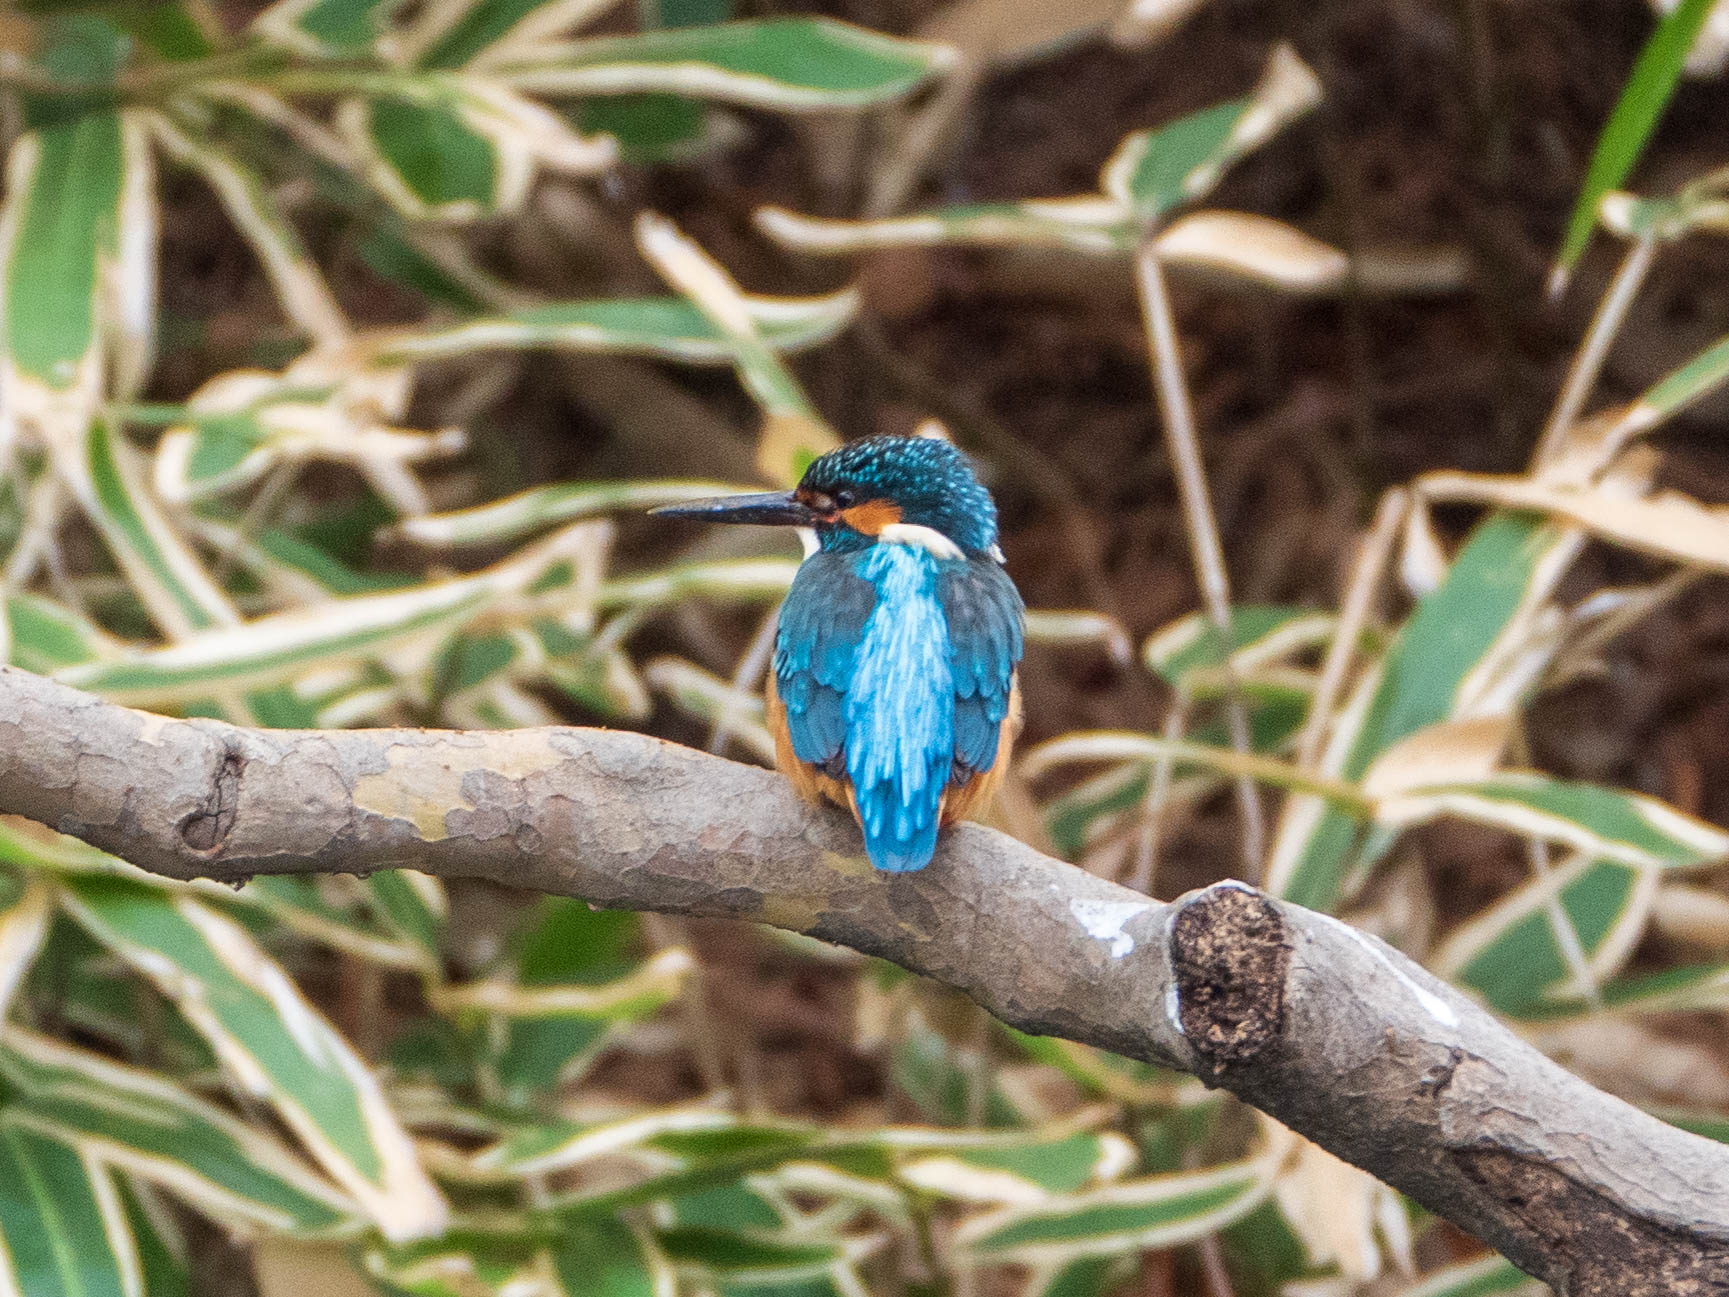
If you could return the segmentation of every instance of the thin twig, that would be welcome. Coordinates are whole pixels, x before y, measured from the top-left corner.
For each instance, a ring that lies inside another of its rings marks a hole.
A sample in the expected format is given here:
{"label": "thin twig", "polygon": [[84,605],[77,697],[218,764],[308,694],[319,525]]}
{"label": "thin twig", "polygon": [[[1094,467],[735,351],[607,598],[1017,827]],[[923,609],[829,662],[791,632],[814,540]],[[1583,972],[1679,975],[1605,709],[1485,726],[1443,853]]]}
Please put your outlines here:
{"label": "thin twig", "polygon": [[[1175,757],[1167,752],[1156,760],[1150,775],[1147,795],[1144,801],[1135,864],[1127,885],[1136,891],[1150,895],[1156,871],[1162,833],[1162,819],[1173,776]],[[1173,699],[1167,713],[1162,735],[1164,742],[1181,742],[1188,718],[1189,699],[1180,692]]]}
{"label": "thin twig", "polygon": [[733,673],[730,689],[724,698],[710,735],[708,751],[720,756],[734,734],[742,714],[741,700],[754,691],[767,671],[774,644],[778,618],[777,609],[764,617]]}
{"label": "thin twig", "polygon": [[[1231,597],[1225,561],[1210,500],[1183,369],[1173,314],[1156,248],[1149,233],[1136,255],[1137,279],[1167,448],[1174,466],[1197,577],[1206,609],[1219,637],[1221,657],[1231,685],[1226,717],[1232,746],[1239,754],[1251,754],[1252,744],[1247,709],[1230,659],[1235,647],[1231,627]],[[1249,882],[1260,877],[1265,837],[1263,814],[1254,782],[1240,777],[1236,786],[1242,829],[1242,861]]]}
{"label": "thin twig", "polygon": [[1628,251],[1604,295],[1566,377],[1560,395],[1541,436],[1533,460],[1533,468],[1541,468],[1555,457],[1594,387],[1609,348],[1654,261],[1657,241],[1650,235],[1638,239]]}
{"label": "thin twig", "polygon": [[1354,658],[1356,645],[1391,555],[1395,538],[1410,506],[1410,493],[1405,488],[1394,488],[1383,494],[1370,528],[1356,556],[1340,612],[1339,621],[1327,651],[1313,698],[1296,747],[1296,763],[1307,771],[1318,767],[1332,715]]}

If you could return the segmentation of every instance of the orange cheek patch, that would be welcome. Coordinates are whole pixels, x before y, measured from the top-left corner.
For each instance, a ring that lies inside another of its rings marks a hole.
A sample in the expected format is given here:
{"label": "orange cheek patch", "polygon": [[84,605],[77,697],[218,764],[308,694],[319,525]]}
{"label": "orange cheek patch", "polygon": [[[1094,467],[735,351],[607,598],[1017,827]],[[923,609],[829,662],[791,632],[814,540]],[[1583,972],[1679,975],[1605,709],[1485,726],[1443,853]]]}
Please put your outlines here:
{"label": "orange cheek patch", "polygon": [[890,501],[877,499],[841,511],[841,518],[852,529],[864,535],[878,535],[885,527],[900,522],[902,515],[901,509]]}

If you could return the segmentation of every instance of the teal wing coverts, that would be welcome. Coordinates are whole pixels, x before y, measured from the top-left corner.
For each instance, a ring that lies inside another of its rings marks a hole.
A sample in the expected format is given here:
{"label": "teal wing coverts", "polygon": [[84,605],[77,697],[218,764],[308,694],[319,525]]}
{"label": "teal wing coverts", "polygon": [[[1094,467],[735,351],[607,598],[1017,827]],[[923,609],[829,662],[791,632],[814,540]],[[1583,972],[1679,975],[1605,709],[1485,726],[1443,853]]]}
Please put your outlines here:
{"label": "teal wing coverts", "polygon": [[862,550],[814,553],[800,569],[781,612],[773,667],[795,756],[851,783],[869,855],[879,870],[902,872],[922,868],[934,854],[944,789],[992,768],[1022,646],[1022,605],[1013,584],[998,565],[985,558],[942,558],[916,546],[881,543]]}

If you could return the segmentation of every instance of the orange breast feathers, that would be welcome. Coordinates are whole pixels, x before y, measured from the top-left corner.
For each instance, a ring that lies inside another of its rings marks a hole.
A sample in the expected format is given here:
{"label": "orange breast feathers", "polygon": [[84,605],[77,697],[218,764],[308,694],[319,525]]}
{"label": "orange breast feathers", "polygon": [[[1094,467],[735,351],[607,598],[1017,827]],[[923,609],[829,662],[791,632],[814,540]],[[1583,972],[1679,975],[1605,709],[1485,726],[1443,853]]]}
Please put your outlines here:
{"label": "orange breast feathers", "polygon": [[[775,743],[776,768],[788,778],[802,797],[818,805],[826,801],[846,809],[857,819],[858,815],[849,780],[832,776],[822,767],[799,760],[794,752],[787,724],[785,707],[779,699],[774,672],[769,671],[765,691],[765,720]],[[979,818],[989,813],[1007,770],[1023,717],[1018,678],[1012,687],[1009,708],[1000,728],[996,756],[990,769],[959,784],[951,783],[944,793],[939,815],[944,826],[960,820]]]}

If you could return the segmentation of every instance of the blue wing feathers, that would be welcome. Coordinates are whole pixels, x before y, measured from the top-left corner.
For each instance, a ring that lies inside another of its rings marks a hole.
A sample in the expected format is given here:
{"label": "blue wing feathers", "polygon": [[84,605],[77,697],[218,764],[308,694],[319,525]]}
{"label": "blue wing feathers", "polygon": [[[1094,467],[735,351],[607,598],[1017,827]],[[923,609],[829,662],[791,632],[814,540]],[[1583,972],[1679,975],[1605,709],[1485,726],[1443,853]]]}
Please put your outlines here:
{"label": "blue wing feathers", "polygon": [[987,559],[941,559],[917,547],[883,543],[862,551],[814,553],[801,568],[781,612],[774,667],[794,753],[801,761],[847,772],[868,852],[877,869],[899,872],[921,869],[935,852],[943,794],[949,785],[993,768],[1022,647],[1023,606],[1012,582],[997,564]]}

